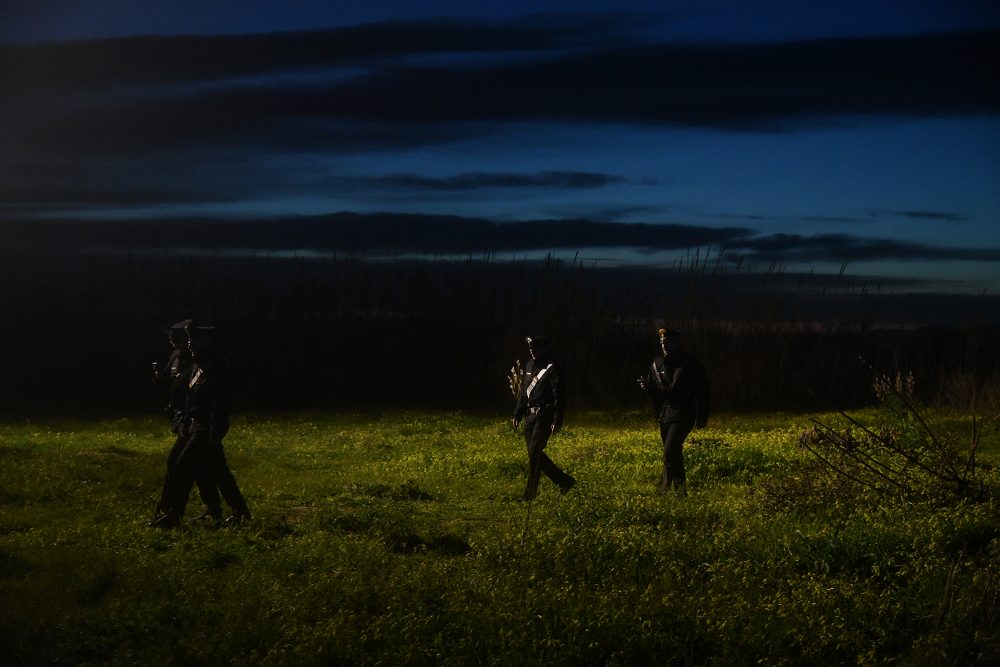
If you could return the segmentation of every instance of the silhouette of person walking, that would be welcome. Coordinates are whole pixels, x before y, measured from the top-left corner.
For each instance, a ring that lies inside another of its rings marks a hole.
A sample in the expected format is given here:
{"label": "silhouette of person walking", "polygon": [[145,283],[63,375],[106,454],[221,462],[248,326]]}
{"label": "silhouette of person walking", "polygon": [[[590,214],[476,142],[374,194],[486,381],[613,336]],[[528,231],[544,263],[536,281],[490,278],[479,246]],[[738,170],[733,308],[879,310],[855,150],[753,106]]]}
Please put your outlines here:
{"label": "silhouette of person walking", "polygon": [[225,458],[222,442],[229,429],[232,382],[230,364],[219,353],[214,342],[213,329],[209,327],[198,327],[189,322],[186,328],[193,364],[187,386],[184,414],[185,443],[173,467],[169,487],[168,498],[169,510],[154,524],[159,527],[172,527],[179,524],[183,516],[191,489],[199,475],[203,474],[215,483],[233,513],[225,522],[229,525],[237,525],[250,518],[250,512]]}
{"label": "silhouette of person walking", "polygon": [[660,427],[660,434],[664,449],[662,474],[657,489],[661,494],[672,488],[682,495],[686,495],[686,480],[683,453],[684,441],[695,426],[701,428],[708,424],[710,389],[704,367],[693,355],[683,349],[681,332],[672,329],[660,328],[659,332],[662,355],[655,358],[646,374],[637,379],[641,388],[646,391],[652,400]]}
{"label": "silhouette of person walking", "polygon": [[564,495],[577,481],[557,466],[544,452],[549,438],[560,430],[563,420],[566,402],[566,390],[565,377],[561,366],[552,356],[550,342],[546,336],[526,337],[531,358],[526,365],[512,422],[513,428],[517,428],[523,423],[529,462],[529,474],[522,500],[530,502],[536,495],[542,472],[553,481]]}
{"label": "silhouette of person walking", "polygon": [[[179,456],[187,443],[185,408],[187,385],[190,380],[193,363],[188,343],[187,327],[191,324],[191,320],[183,320],[163,329],[171,346],[171,354],[163,370],[154,364],[154,383],[158,386],[167,386],[168,403],[164,411],[171,424],[171,432],[176,435],[175,441],[168,455],[163,489],[152,520],[153,524],[170,510],[170,497],[172,486],[172,472]],[[221,502],[216,484],[207,475],[207,471],[202,470],[196,477],[200,496],[206,507],[195,519],[212,518],[216,521],[221,520],[222,513]]]}

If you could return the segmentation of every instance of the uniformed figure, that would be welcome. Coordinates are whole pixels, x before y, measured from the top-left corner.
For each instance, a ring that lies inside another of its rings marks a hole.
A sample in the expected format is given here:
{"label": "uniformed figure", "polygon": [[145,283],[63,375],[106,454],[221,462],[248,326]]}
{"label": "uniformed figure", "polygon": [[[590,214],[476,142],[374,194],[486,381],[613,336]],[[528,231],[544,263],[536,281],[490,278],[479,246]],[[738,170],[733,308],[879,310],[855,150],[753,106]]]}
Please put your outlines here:
{"label": "uniformed figure", "polygon": [[222,441],[229,429],[229,404],[232,388],[231,371],[228,363],[217,351],[209,328],[197,327],[191,324],[187,327],[189,349],[194,362],[188,379],[184,415],[187,426],[186,440],[174,466],[169,493],[169,509],[157,526],[172,527],[181,521],[192,486],[200,474],[205,474],[214,481],[233,513],[225,523],[233,525],[250,518],[250,512],[225,459]]}
{"label": "uniformed figure", "polygon": [[[154,383],[159,386],[166,386],[168,393],[168,403],[165,409],[165,413],[171,424],[171,432],[176,435],[175,441],[168,455],[164,485],[153,518],[154,523],[170,509],[169,495],[174,466],[187,441],[186,424],[184,413],[187,386],[193,364],[186,329],[192,320],[183,320],[165,329],[172,351],[164,369],[154,367]],[[195,519],[210,518],[221,520],[222,513],[221,502],[216,484],[204,471],[199,471],[196,480],[205,508]]]}
{"label": "uniformed figure", "polygon": [[695,357],[681,347],[681,333],[671,329],[660,328],[659,332],[662,355],[654,359],[647,373],[638,379],[641,388],[651,397],[660,427],[660,434],[664,449],[662,475],[657,490],[660,494],[672,488],[682,495],[686,495],[683,444],[693,427],[705,427],[708,419],[710,391],[706,374],[702,365]]}
{"label": "uniformed figure", "polygon": [[527,483],[522,499],[529,502],[536,496],[541,473],[547,475],[565,494],[575,483],[575,479],[560,469],[544,452],[549,438],[560,430],[563,420],[566,402],[566,389],[565,378],[562,368],[553,358],[547,336],[526,337],[532,360],[527,362],[512,422],[515,429],[523,422],[529,462],[529,471]]}

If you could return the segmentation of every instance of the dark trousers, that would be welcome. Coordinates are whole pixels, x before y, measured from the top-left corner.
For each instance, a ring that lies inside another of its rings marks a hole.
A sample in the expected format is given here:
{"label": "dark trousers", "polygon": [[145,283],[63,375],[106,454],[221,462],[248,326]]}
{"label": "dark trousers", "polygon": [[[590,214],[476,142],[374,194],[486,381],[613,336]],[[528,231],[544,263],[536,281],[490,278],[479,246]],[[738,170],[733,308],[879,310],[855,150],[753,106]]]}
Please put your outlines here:
{"label": "dark trousers", "polygon": [[192,487],[199,476],[203,475],[217,486],[223,497],[234,513],[249,516],[249,510],[226,460],[221,440],[212,438],[212,430],[208,425],[193,423],[185,444],[176,461],[174,468],[174,480],[171,491],[171,508],[178,519],[182,518]]}
{"label": "dark trousers", "polygon": [[[156,509],[156,514],[165,513],[171,509],[172,499],[172,490],[176,484],[176,476],[175,469],[177,461],[188,442],[188,437],[184,435],[178,435],[168,455],[164,483],[159,502]],[[200,470],[196,472],[195,481],[199,490],[199,494],[209,513],[215,516],[221,516],[221,502],[217,485],[214,480],[208,476],[207,471]]]}
{"label": "dark trousers", "polygon": [[565,489],[575,481],[573,477],[563,471],[544,453],[551,431],[553,416],[552,412],[540,412],[533,414],[528,414],[524,420],[524,435],[528,452],[529,466],[529,471],[527,483],[523,496],[524,500],[532,500],[536,494],[542,472],[561,488]]}
{"label": "dark trousers", "polygon": [[693,428],[695,420],[693,415],[689,417],[685,416],[676,421],[660,422],[660,433],[664,449],[663,460],[663,470],[657,490],[662,493],[673,486],[684,491],[685,479],[685,474],[683,454],[683,444],[686,438]]}

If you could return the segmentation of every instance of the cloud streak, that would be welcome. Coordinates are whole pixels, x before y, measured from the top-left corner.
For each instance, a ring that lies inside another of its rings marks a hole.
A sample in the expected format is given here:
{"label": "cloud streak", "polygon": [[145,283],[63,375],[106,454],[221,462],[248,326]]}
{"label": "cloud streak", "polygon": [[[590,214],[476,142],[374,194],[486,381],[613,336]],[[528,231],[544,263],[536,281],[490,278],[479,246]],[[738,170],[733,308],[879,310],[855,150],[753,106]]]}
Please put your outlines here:
{"label": "cloud streak", "polygon": [[485,23],[449,19],[434,21],[388,22],[322,30],[236,35],[207,35],[147,36],[42,43],[26,46],[0,45],[0,57],[12,67],[5,73],[10,91],[23,94],[35,91],[113,90],[123,87],[214,82],[337,67],[378,67],[403,57],[449,54],[481,54],[521,52],[551,52],[593,43],[595,39],[604,39],[623,20],[620,15],[567,17],[562,21],[540,19]]}
{"label": "cloud streak", "polygon": [[323,216],[224,222],[198,219],[125,221],[73,221],[45,220],[10,222],[0,228],[0,240],[8,244],[46,245],[57,241],[68,247],[173,250],[268,250],[440,256],[502,252],[569,251],[584,249],[625,249],[652,252],[714,247],[732,260],[775,262],[937,261],[1000,262],[1000,248],[944,247],[880,238],[866,238],[840,234],[798,235],[759,235],[752,229],[741,227],[722,228],[674,224],[620,223],[563,219],[503,223],[484,219],[453,216],[385,213],[372,214],[340,213]]}
{"label": "cloud streak", "polygon": [[765,261],[790,262],[907,261],[965,261],[989,263],[1000,262],[1000,248],[964,247],[949,247],[882,238],[859,237],[841,234],[821,234],[809,236],[792,234],[776,234],[732,241],[728,247],[737,256],[743,256]]}
{"label": "cloud streak", "polygon": [[[999,32],[849,39],[758,45],[718,45],[664,44],[626,47],[578,49],[567,55],[557,47],[582,36],[571,27],[552,33],[486,28],[457,30],[425,23],[370,26],[347,31],[351,40],[336,32],[225,37],[171,38],[152,37],[5,48],[0,55],[13,76],[0,111],[10,129],[2,141],[52,150],[143,151],[208,141],[283,144],[336,152],[338,131],[359,124],[404,125],[418,132],[445,125],[466,133],[465,124],[535,120],[602,121],[767,131],[807,124],[828,124],[833,117],[874,115],[931,116],[1000,113],[1000,74],[990,64],[998,54]],[[474,60],[428,66],[409,65],[404,56],[473,46],[520,54],[517,63],[476,65]],[[301,82],[294,75],[356,63],[365,60],[361,70]],[[273,75],[260,83],[247,83],[246,76]],[[537,47],[528,60],[521,49]],[[191,85],[211,81],[210,88]]]}
{"label": "cloud streak", "polygon": [[435,178],[413,174],[398,174],[381,177],[350,177],[342,179],[347,184],[368,188],[399,190],[415,190],[423,192],[464,192],[497,188],[526,189],[558,189],[571,190],[600,188],[608,185],[625,182],[624,178],[609,174],[569,171],[548,171],[530,174],[508,173],[469,172],[446,178]]}
{"label": "cloud streak", "polygon": [[44,244],[56,239],[71,247],[175,249],[179,248],[289,250],[372,253],[409,253],[437,255],[594,247],[611,248],[682,249],[711,244],[719,245],[745,236],[751,231],[743,228],[714,228],[683,225],[664,225],[598,222],[586,220],[543,220],[509,223],[454,216],[385,213],[373,214],[340,213],[323,216],[228,222],[199,219],[127,221],[24,221],[7,223],[2,229],[10,235],[8,242]]}
{"label": "cloud streak", "polygon": [[876,210],[871,212],[872,217],[879,217],[883,216],[898,217],[917,220],[925,220],[943,222],[966,222],[970,219],[966,215],[954,212],[921,210]]}

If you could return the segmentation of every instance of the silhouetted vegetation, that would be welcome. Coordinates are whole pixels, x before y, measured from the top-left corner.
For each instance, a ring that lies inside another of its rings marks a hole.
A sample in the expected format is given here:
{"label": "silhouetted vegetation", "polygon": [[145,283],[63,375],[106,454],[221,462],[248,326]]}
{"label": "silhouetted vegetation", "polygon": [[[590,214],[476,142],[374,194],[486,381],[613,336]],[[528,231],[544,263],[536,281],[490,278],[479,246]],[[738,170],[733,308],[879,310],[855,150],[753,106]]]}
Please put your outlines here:
{"label": "silhouetted vegetation", "polygon": [[[76,409],[88,411],[148,410],[154,404],[147,388],[149,364],[167,353],[160,327],[188,316],[218,326],[230,357],[243,374],[238,404],[245,409],[319,408],[382,405],[475,409],[505,405],[509,398],[505,377],[515,357],[525,357],[524,333],[549,332],[571,377],[574,407],[642,406],[633,379],[658,351],[654,331],[663,321],[689,332],[689,346],[705,363],[713,380],[716,406],[725,409],[843,409],[871,402],[870,377],[855,359],[864,354],[881,372],[912,371],[927,399],[951,401],[975,409],[975,403],[995,402],[1000,378],[997,329],[975,321],[976,298],[953,297],[953,311],[942,310],[933,297],[897,297],[844,277],[792,276],[777,270],[754,274],[719,257],[698,257],[663,268],[601,268],[570,260],[505,261],[489,256],[458,261],[338,257],[308,258],[261,254],[139,253],[30,249],[0,248],[0,293],[6,323],[0,334],[7,355],[1,401],[7,412]],[[909,309],[935,309],[955,326],[917,329],[888,328],[903,300]],[[996,303],[985,296],[978,298],[983,313]]]}

